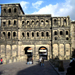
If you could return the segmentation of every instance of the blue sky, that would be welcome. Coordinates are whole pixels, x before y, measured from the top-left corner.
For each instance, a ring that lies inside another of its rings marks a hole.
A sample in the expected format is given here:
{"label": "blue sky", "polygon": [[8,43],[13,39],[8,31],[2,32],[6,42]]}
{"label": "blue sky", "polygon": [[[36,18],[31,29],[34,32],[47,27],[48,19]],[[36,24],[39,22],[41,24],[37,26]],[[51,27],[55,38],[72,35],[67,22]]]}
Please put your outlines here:
{"label": "blue sky", "polygon": [[20,3],[22,7],[25,14],[52,14],[52,16],[64,16],[62,17],[67,16],[69,15],[71,19],[71,20],[75,20],[75,0],[6,0],[8,1],[4,0],[0,0],[0,4],[11,3]]}

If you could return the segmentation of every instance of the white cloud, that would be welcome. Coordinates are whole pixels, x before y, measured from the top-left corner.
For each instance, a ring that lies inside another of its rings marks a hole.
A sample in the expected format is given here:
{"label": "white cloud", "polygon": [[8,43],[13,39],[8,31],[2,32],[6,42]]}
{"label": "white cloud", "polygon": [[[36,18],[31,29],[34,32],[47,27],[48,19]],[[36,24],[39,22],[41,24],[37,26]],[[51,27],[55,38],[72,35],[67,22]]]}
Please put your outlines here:
{"label": "white cloud", "polygon": [[30,2],[22,1],[20,3],[23,9],[26,10],[27,8],[27,6],[29,3]]}
{"label": "white cloud", "polygon": [[52,14],[52,16],[68,16],[69,15],[73,21],[74,18],[75,20],[75,14],[74,16],[75,12],[75,0],[65,0],[65,3],[61,3],[61,4],[58,3],[54,5],[50,4],[40,9],[40,10],[36,12],[36,11],[33,13],[31,14]]}
{"label": "white cloud", "polygon": [[32,6],[37,9],[38,9],[43,2],[44,1],[37,1],[36,3],[32,3]]}

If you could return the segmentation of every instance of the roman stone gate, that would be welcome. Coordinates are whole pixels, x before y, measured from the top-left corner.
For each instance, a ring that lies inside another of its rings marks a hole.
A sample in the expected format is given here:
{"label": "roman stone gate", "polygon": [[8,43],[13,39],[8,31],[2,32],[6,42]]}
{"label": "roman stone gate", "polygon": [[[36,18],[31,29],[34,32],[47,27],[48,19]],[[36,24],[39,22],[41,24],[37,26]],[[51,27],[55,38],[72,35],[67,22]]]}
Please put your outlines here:
{"label": "roman stone gate", "polygon": [[42,57],[46,60],[49,60],[51,53],[51,49],[49,45],[23,45],[20,47],[20,51],[21,55],[20,53],[20,59],[23,58],[23,60],[27,60],[27,58],[33,58],[33,60],[37,60],[41,57]]}

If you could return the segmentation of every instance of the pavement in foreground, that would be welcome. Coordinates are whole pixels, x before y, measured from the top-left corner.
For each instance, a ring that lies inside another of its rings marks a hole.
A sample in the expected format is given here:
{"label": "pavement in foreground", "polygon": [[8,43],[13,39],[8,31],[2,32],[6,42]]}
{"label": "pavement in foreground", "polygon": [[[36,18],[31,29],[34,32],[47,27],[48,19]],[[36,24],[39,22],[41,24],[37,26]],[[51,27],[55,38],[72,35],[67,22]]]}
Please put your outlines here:
{"label": "pavement in foreground", "polygon": [[34,63],[35,64],[29,64],[29,65],[25,63],[27,62],[23,61],[21,62],[17,62],[3,65],[0,65],[0,75],[59,75],[57,73],[50,64],[49,61],[45,61],[44,64],[44,66],[40,66],[36,60]]}

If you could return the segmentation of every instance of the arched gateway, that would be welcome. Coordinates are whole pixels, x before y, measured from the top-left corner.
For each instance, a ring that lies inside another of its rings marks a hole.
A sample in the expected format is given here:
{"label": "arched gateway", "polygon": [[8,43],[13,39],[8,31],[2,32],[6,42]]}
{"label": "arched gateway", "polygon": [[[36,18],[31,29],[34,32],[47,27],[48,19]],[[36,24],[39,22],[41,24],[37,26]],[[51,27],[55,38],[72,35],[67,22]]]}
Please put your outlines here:
{"label": "arched gateway", "polygon": [[27,56],[27,58],[32,58],[33,54],[33,51],[31,47],[26,47],[25,49],[24,47],[25,53]]}
{"label": "arched gateway", "polygon": [[39,59],[41,57],[45,59],[46,61],[47,59],[48,51],[46,47],[43,46],[39,48]]}

